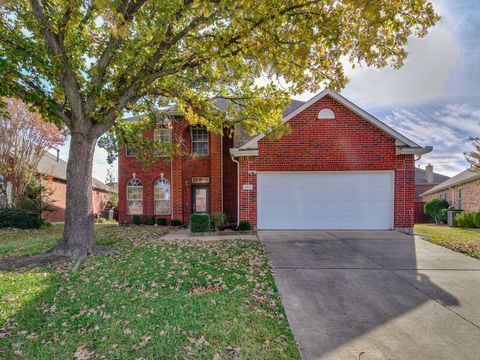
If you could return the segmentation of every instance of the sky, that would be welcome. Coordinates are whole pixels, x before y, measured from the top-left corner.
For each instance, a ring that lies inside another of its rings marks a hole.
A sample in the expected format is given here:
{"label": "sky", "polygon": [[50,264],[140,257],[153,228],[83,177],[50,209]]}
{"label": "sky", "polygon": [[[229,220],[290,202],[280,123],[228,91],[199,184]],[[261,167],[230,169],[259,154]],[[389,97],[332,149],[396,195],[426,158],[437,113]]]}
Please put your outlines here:
{"label": "sky", "polygon": [[[480,0],[434,0],[433,5],[442,18],[424,39],[411,38],[407,50],[410,54],[401,70],[364,68],[357,67],[352,70],[349,64],[345,63],[345,70],[350,80],[341,94],[368,112],[422,146],[433,145],[433,151],[423,156],[416,164],[424,168],[427,163],[433,164],[435,172],[452,176],[463,170],[468,166],[463,153],[471,149],[470,136],[480,136]],[[94,158],[93,176],[105,182],[108,166],[105,151],[97,147]],[[68,159],[68,142],[61,150],[60,154],[63,159]],[[315,94],[303,94],[294,98],[306,101]],[[114,163],[114,175],[118,164]]]}

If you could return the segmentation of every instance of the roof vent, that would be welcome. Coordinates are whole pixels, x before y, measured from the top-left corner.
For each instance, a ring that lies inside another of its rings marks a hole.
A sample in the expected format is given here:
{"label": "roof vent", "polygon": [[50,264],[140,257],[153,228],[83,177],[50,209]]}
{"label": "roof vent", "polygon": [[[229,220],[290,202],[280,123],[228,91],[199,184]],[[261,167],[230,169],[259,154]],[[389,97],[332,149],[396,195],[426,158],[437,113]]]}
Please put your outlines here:
{"label": "roof vent", "polygon": [[331,109],[327,108],[322,108],[318,114],[318,119],[335,119],[335,114]]}

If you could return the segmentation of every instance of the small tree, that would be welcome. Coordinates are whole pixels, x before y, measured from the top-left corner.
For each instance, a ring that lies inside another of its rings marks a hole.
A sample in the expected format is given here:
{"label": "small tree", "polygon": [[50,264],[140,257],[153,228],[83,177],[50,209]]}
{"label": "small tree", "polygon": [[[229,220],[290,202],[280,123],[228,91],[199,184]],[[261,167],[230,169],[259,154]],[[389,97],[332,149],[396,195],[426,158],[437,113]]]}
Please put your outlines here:
{"label": "small tree", "polygon": [[467,161],[471,164],[473,170],[478,171],[480,171],[480,137],[471,137],[470,139],[474,148],[474,150],[469,152],[464,152]]}
{"label": "small tree", "polygon": [[[0,174],[8,181],[12,184],[12,191],[13,207],[17,206],[19,201],[23,198],[28,186],[34,186],[34,179],[37,174],[37,167],[39,162],[46,152],[52,148],[63,145],[66,136],[53,124],[44,121],[40,115],[29,111],[24,103],[17,99],[2,99],[7,103],[6,111],[0,114]],[[1,195],[6,198],[7,196],[5,187],[0,187]]]}
{"label": "small tree", "polygon": [[445,200],[437,198],[435,198],[425,203],[424,208],[424,213],[431,218],[431,220],[435,222],[436,224],[440,224],[441,222],[441,213],[442,209],[446,209],[449,207],[449,203]]}

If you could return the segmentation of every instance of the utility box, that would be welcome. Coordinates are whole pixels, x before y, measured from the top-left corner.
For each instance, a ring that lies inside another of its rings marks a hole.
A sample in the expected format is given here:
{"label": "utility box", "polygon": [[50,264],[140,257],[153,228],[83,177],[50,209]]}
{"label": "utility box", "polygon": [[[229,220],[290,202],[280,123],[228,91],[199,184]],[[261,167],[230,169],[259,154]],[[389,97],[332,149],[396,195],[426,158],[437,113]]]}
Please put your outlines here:
{"label": "utility box", "polygon": [[454,225],[454,219],[456,216],[458,214],[464,211],[462,210],[448,210],[447,213],[447,225],[451,227],[455,226]]}

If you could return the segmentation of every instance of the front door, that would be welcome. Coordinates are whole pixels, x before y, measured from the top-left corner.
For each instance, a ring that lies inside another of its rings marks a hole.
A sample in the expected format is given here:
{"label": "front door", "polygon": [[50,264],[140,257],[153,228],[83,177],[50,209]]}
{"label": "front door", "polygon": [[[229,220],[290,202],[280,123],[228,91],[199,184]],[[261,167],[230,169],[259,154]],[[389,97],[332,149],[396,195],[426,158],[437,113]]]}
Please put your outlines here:
{"label": "front door", "polygon": [[209,188],[206,186],[192,186],[192,213],[208,213],[209,211]]}

